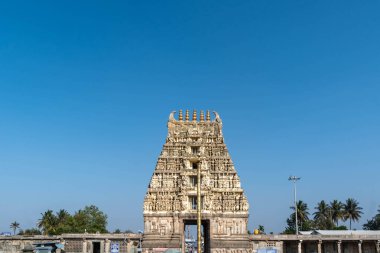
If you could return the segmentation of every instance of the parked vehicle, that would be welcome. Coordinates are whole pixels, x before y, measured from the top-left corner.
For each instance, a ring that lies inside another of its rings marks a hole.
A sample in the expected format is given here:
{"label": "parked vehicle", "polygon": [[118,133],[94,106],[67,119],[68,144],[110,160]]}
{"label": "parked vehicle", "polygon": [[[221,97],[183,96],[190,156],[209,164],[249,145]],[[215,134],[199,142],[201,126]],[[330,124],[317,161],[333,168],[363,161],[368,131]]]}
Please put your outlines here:
{"label": "parked vehicle", "polygon": [[56,249],[64,250],[64,245],[59,243],[52,242],[48,242],[46,243],[38,243],[34,244],[35,246],[34,252],[37,253],[54,253],[58,250]]}

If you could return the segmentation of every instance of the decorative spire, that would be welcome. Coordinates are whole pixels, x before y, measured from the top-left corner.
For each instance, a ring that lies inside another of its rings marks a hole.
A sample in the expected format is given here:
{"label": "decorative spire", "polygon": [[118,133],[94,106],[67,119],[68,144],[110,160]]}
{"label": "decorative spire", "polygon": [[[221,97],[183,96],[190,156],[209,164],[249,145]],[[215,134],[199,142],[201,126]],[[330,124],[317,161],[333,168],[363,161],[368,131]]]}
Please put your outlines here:
{"label": "decorative spire", "polygon": [[193,110],[193,115],[192,120],[195,121],[197,120],[197,111],[195,110]]}
{"label": "decorative spire", "polygon": [[207,110],[206,119],[208,121],[210,121],[210,112],[211,111]]}
{"label": "decorative spire", "polygon": [[202,109],[200,112],[200,122],[204,122],[204,113]]}
{"label": "decorative spire", "polygon": [[187,121],[189,121],[189,110],[188,109],[186,110],[185,119]]}
{"label": "decorative spire", "polygon": [[182,110],[183,109],[179,110],[179,121],[183,121],[183,117]]}

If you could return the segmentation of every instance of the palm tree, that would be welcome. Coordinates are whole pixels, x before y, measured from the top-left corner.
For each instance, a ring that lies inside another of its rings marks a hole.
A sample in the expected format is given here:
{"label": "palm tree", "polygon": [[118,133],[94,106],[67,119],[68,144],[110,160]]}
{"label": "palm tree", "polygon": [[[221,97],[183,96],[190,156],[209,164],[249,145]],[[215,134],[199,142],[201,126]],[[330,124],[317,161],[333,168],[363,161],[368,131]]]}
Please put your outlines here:
{"label": "palm tree", "polygon": [[318,211],[314,212],[314,218],[316,226],[320,229],[331,229],[334,225],[332,219],[332,214],[331,207],[323,200],[319,202],[315,208]]}
{"label": "palm tree", "polygon": [[56,213],[57,221],[58,224],[64,223],[67,219],[68,217],[69,219],[70,215],[65,209],[60,209],[62,210],[58,210],[60,211]]}
{"label": "palm tree", "polygon": [[14,236],[16,231],[19,227],[20,229],[20,224],[16,221],[15,220],[12,224],[11,222],[10,228],[13,229],[14,234]]}
{"label": "palm tree", "polygon": [[57,218],[54,214],[52,210],[47,210],[45,213],[41,213],[42,217],[37,224],[38,228],[42,229],[42,230],[45,235],[49,234],[54,233],[56,228],[57,222]]}
{"label": "palm tree", "polygon": [[337,200],[333,200],[330,204],[332,214],[332,218],[335,223],[338,228],[338,223],[340,219],[343,219],[343,214],[344,204],[341,202]]}
{"label": "palm tree", "polygon": [[351,222],[354,221],[358,221],[361,216],[362,213],[363,215],[362,208],[363,207],[360,207],[358,202],[354,199],[352,198],[348,198],[350,199],[347,199],[345,204],[344,205],[344,218],[345,222],[348,218],[350,221],[350,231],[351,229]]}
{"label": "palm tree", "polygon": [[[307,204],[305,203],[301,200],[300,200],[296,202],[297,210],[297,215],[298,223],[300,224],[299,226],[302,230],[302,224],[310,220],[309,219],[308,215],[309,215]],[[292,205],[291,209],[295,211],[294,205],[293,207]],[[292,214],[295,220],[295,213]]]}
{"label": "palm tree", "polygon": [[331,210],[329,205],[323,200],[319,202],[315,208],[318,211],[314,212],[314,219],[325,219],[329,217],[330,215]]}
{"label": "palm tree", "polygon": [[72,231],[72,227],[71,225],[73,221],[72,222],[72,217],[65,209],[61,209],[60,211],[56,213],[56,223],[55,234],[59,234],[71,232]]}

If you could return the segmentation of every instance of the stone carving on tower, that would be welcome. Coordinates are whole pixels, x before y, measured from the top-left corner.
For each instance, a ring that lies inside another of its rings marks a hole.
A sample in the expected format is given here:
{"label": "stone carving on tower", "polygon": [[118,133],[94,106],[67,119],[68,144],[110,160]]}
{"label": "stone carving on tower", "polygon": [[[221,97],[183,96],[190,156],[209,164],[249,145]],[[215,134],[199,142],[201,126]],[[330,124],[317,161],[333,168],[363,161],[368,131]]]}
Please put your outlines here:
{"label": "stone carving on tower", "polygon": [[226,146],[222,132],[222,120],[217,112],[213,112],[215,119],[211,119],[210,111],[204,112],[200,111],[199,120],[195,110],[190,120],[189,110],[185,111],[185,118],[181,109],[176,120],[174,110],[169,116],[167,138],[157,162],[156,167],[150,181],[144,201],[144,227],[143,252],[153,252],[159,248],[181,248],[184,240],[184,226],[190,222],[196,220],[197,194],[197,171],[199,165],[201,172],[201,193],[202,223],[206,232],[207,245],[204,252],[223,253],[245,253],[251,252],[247,232],[248,211],[249,205],[240,183],[240,179],[236,171]]}

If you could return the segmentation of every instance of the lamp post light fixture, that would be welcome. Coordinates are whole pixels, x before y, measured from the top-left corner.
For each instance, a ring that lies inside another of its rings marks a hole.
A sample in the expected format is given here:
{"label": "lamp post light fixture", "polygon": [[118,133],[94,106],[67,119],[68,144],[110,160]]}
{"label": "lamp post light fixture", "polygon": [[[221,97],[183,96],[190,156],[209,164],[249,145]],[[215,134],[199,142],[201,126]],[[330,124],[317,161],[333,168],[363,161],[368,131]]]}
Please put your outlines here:
{"label": "lamp post light fixture", "polygon": [[296,191],[296,182],[301,179],[300,177],[292,176],[291,175],[288,179],[289,181],[293,181],[294,185],[294,201],[295,215],[296,231],[296,235],[300,234],[299,233],[298,228],[298,212],[297,208]]}

